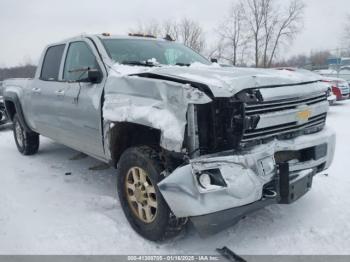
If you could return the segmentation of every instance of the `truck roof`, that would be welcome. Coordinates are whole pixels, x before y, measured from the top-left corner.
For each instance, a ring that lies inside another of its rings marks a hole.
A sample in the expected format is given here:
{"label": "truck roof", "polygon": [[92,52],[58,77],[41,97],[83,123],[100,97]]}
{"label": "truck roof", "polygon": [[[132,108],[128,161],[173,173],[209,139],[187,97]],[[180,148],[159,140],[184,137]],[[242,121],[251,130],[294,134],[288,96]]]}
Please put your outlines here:
{"label": "truck roof", "polygon": [[68,38],[58,42],[49,44],[49,46],[60,44],[76,40],[83,38],[97,38],[95,37],[102,39],[138,39],[154,41],[168,41],[163,38],[158,38],[154,36],[148,35],[135,34],[123,35],[112,35],[108,33],[102,33],[100,34],[83,34]]}
{"label": "truck roof", "polygon": [[98,34],[93,35],[96,36],[102,39],[142,39],[146,40],[163,41],[167,41],[163,38],[157,38],[156,36],[148,35],[137,34],[121,35],[114,35]]}

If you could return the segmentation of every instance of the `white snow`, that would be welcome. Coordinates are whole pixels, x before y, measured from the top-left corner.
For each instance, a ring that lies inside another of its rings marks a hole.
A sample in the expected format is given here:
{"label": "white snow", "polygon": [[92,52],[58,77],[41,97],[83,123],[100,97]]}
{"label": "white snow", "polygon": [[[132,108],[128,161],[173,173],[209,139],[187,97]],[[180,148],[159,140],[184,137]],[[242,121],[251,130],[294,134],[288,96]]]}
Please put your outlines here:
{"label": "white snow", "polygon": [[[135,74],[148,72],[155,71],[158,67],[139,66],[127,65],[116,63],[111,67],[110,74],[114,76],[118,76],[120,77]],[[215,63],[216,64],[207,65],[197,62],[190,64],[191,69],[192,68],[215,68],[220,67],[220,65]],[[159,62],[154,58],[150,59],[146,61],[155,65],[155,66],[160,65]],[[181,68],[181,66],[173,65],[162,65],[163,68],[172,68],[176,67]]]}
{"label": "white snow", "polygon": [[[148,72],[157,71],[158,68],[160,68],[156,66],[161,64],[154,58],[150,59],[146,61],[152,63],[157,67],[139,66],[126,65],[117,63],[113,64],[113,65],[110,71],[110,74],[114,76],[118,76],[120,77],[135,74]],[[218,68],[222,67],[219,64],[215,63],[208,65],[203,64],[198,62],[195,62],[190,65],[190,68],[199,69]],[[181,68],[181,66],[175,65],[162,65],[161,68]]]}
{"label": "white snow", "polygon": [[[16,149],[12,133],[9,129],[0,129],[0,254],[158,254],[162,253],[183,254],[215,253],[215,248],[226,245],[240,255],[249,254],[350,254],[350,176],[347,169],[350,153],[349,141],[350,125],[348,120],[350,112],[350,101],[344,101],[330,108],[328,122],[337,132],[337,146],[335,160],[332,167],[327,172],[329,176],[319,175],[314,178],[313,188],[309,193],[292,205],[277,205],[266,208],[250,215],[236,225],[212,237],[201,239],[192,227],[188,232],[175,239],[162,244],[157,244],[144,240],[133,231],[124,216],[115,192],[115,170],[92,171],[88,168],[100,163],[96,160],[89,158],[78,160],[70,160],[77,152],[42,137],[39,154],[30,157],[21,156]],[[71,176],[66,176],[65,172],[71,172]]]}
{"label": "white snow", "polygon": [[[180,123],[174,114],[171,114],[168,109],[161,108],[162,104],[158,101],[145,98],[141,98],[142,104],[133,104],[132,100],[129,98],[119,94],[113,95],[109,94],[105,96],[105,103],[103,109],[103,119],[117,122],[130,121],[128,122],[146,124],[162,131],[163,137],[176,141],[182,141],[185,128],[184,123]],[[135,97],[134,102],[138,101]]]}
{"label": "white snow", "polygon": [[140,66],[136,66],[124,65],[116,63],[116,64],[113,65],[110,71],[110,74],[114,76],[120,77],[129,75],[134,74],[142,73],[151,71],[152,68],[150,67]]}
{"label": "white snow", "polygon": [[212,63],[208,65],[198,62],[195,62],[191,64],[190,67],[191,68],[221,68],[220,64],[216,63]]}

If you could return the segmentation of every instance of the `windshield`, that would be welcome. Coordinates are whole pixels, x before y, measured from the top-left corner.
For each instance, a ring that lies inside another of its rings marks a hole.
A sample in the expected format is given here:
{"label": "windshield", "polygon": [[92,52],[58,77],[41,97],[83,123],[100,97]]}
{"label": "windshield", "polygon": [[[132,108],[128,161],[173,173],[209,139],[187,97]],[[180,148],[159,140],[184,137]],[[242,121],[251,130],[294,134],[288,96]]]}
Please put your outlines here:
{"label": "windshield", "polygon": [[207,65],[211,64],[209,61],[191,49],[179,43],[167,41],[161,41],[138,39],[101,39],[111,59],[120,64],[133,64],[142,63],[150,61],[154,63],[155,59],[157,63],[165,65],[189,65],[195,62],[203,63]]}

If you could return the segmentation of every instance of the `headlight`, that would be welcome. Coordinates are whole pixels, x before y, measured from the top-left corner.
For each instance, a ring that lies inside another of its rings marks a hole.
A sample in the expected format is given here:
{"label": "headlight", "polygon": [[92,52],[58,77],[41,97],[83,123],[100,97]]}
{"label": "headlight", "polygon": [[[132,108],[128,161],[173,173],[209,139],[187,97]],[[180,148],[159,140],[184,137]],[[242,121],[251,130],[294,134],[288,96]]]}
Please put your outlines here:
{"label": "headlight", "polygon": [[222,189],[226,187],[227,187],[227,185],[224,179],[221,174],[220,170],[218,169],[206,169],[208,170],[203,170],[195,172],[195,176],[197,181],[199,191],[203,193],[206,192],[214,191]]}
{"label": "headlight", "polygon": [[200,186],[203,186],[201,187],[206,188],[210,186],[211,184],[211,180],[210,175],[206,173],[203,173],[199,175],[198,179]]}

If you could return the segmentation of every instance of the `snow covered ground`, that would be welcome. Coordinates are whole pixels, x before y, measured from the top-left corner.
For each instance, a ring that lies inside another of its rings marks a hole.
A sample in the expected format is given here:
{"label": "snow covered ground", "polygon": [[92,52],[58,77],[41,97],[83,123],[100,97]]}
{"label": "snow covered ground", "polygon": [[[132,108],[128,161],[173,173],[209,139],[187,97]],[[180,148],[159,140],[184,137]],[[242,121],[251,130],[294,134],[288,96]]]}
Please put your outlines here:
{"label": "snow covered ground", "polygon": [[116,196],[115,187],[115,170],[111,169],[96,171],[88,169],[101,163],[89,157],[78,160],[71,160],[78,152],[46,139],[42,139],[39,154],[29,157],[21,156],[17,151],[10,128],[0,130],[0,254],[161,254],[215,254],[215,248],[226,245],[239,254],[350,254],[350,175],[347,164],[350,159],[349,135],[350,131],[350,100],[336,104],[331,108],[327,123],[337,131],[337,148],[334,164],[326,173],[330,176],[318,175],[314,180],[313,189],[304,197],[292,205],[275,205],[254,213],[227,230],[209,238],[203,239],[191,228],[176,239],[160,244],[149,242],[138,236],[127,223]]}

